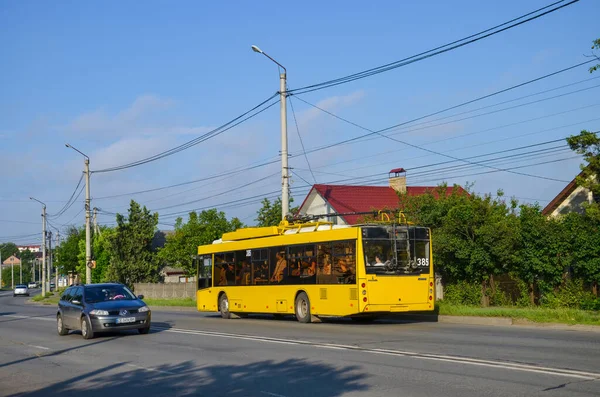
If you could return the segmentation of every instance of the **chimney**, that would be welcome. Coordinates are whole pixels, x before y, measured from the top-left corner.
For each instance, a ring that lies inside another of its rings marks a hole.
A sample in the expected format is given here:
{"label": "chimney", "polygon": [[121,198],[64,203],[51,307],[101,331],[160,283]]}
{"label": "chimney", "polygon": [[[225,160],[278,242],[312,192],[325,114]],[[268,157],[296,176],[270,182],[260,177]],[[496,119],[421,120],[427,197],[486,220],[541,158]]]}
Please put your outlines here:
{"label": "chimney", "polygon": [[406,183],[406,171],[402,168],[396,168],[389,171],[389,184],[391,188],[393,188],[396,192],[400,193],[405,194],[407,190]]}

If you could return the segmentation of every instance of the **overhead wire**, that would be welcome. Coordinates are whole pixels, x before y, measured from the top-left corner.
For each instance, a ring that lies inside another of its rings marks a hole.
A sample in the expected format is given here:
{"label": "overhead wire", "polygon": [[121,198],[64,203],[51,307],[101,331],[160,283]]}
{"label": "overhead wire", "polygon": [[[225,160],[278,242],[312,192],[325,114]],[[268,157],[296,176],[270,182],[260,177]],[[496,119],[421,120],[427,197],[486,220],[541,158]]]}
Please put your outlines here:
{"label": "overhead wire", "polygon": [[385,72],[423,60],[476,42],[537,19],[571,5],[580,0],[573,0],[565,3],[566,0],[562,0],[553,3],[490,28],[432,49],[400,60],[335,79],[294,89],[289,92],[292,94],[303,94],[351,82]]}
{"label": "overhead wire", "polygon": [[280,94],[276,93],[242,114],[222,125],[202,135],[176,147],[146,158],[121,165],[98,170],[90,171],[93,173],[100,173],[111,172],[134,167],[158,160],[163,158],[180,152],[221,134],[253,118],[272,107],[279,102],[279,100],[275,101],[259,110],[258,109],[269,102],[274,98]]}
{"label": "overhead wire", "polygon": [[78,182],[73,192],[70,197],[62,208],[55,214],[48,214],[49,219],[50,218],[57,218],[64,214],[77,199],[80,195],[83,188],[79,191],[79,195],[78,194],[76,199],[75,196],[83,180],[84,174],[82,173]]}
{"label": "overhead wire", "polygon": [[[451,110],[507,92],[544,79],[549,78],[573,69],[584,65],[593,61],[586,61],[553,72],[494,92],[438,111],[403,122],[386,128],[381,131],[408,124]],[[207,177],[156,188],[142,190],[113,195],[94,197],[94,200],[102,200],[148,193],[211,180],[239,173],[277,163],[279,160],[269,160],[250,166],[243,166],[224,172]],[[358,137],[352,138],[324,146],[307,150],[306,153],[308,154],[356,140],[373,134],[369,133]],[[550,116],[544,116],[539,118],[529,119],[533,121]],[[446,139],[456,139],[454,136]],[[498,129],[504,127],[494,127]],[[290,157],[294,157],[293,153]],[[578,110],[582,108],[572,110]]]}
{"label": "overhead wire", "polygon": [[[364,141],[364,138],[376,136],[385,136],[384,132],[397,129],[399,127],[411,124],[415,121],[421,120],[471,103],[480,99],[476,99],[457,105],[416,118],[390,126],[376,130],[370,130],[367,134],[363,134],[358,136],[307,150],[307,153],[312,153],[349,143]],[[546,98],[524,104],[522,104],[481,114],[434,125],[410,130],[401,133],[412,132],[445,125],[456,122],[483,116],[534,104],[542,102],[546,100],[555,99],[566,95],[570,95],[591,89],[600,87],[600,85],[586,88],[548,98]],[[333,116],[333,113],[298,97],[297,99],[309,105]],[[506,90],[501,90],[487,96],[494,95]],[[359,125],[349,122],[352,125],[361,128]]]}
{"label": "overhead wire", "polygon": [[[347,123],[362,129],[371,133],[377,134],[390,140],[403,144],[407,146],[434,154],[449,158],[456,160],[463,161],[469,163],[469,161],[465,160],[440,152],[436,151],[417,145],[413,144],[394,138],[390,137],[346,119],[331,112],[327,110],[323,109],[304,100],[300,99],[304,102],[332,116]],[[560,179],[525,173],[507,170],[505,171],[508,172],[520,175],[526,176],[558,182],[566,182]],[[489,166],[489,168],[494,168],[496,167]]]}
{"label": "overhead wire", "polygon": [[303,141],[299,130],[299,127],[294,108],[292,99],[290,96],[290,105],[292,112],[296,128],[297,133],[302,149],[305,159],[312,176],[314,182],[317,183],[317,181],[313,172],[312,173],[312,168],[309,161]]}

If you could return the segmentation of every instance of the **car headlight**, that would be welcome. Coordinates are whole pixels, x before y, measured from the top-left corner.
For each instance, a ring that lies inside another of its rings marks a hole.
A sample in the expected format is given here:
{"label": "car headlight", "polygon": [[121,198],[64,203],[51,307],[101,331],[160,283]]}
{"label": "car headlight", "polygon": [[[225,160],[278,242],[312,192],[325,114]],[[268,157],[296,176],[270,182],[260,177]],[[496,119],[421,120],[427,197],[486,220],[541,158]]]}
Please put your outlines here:
{"label": "car headlight", "polygon": [[148,306],[144,306],[142,307],[137,311],[141,313],[145,312],[148,312],[149,310]]}
{"label": "car headlight", "polygon": [[97,309],[90,311],[90,313],[91,315],[102,316],[104,315],[105,316],[109,315],[108,311],[104,310],[95,310]]}

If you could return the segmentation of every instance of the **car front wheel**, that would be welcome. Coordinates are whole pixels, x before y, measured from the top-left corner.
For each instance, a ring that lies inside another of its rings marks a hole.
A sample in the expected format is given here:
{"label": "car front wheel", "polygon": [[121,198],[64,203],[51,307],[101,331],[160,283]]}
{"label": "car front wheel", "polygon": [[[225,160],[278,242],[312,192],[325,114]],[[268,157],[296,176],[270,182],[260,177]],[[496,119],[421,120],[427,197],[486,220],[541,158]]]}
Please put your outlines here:
{"label": "car front wheel", "polygon": [[93,339],[94,337],[94,333],[91,325],[88,318],[86,317],[82,317],[81,322],[81,329],[82,335],[84,339]]}

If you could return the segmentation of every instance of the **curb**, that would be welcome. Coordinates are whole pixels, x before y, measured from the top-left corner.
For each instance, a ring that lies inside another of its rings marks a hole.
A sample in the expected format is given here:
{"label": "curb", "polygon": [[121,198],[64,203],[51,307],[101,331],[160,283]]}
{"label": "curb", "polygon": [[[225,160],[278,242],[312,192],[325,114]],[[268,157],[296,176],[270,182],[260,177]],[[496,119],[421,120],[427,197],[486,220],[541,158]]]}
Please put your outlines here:
{"label": "curb", "polygon": [[197,308],[195,307],[175,306],[158,306],[148,305],[152,311],[167,311],[188,312],[197,312]]}

